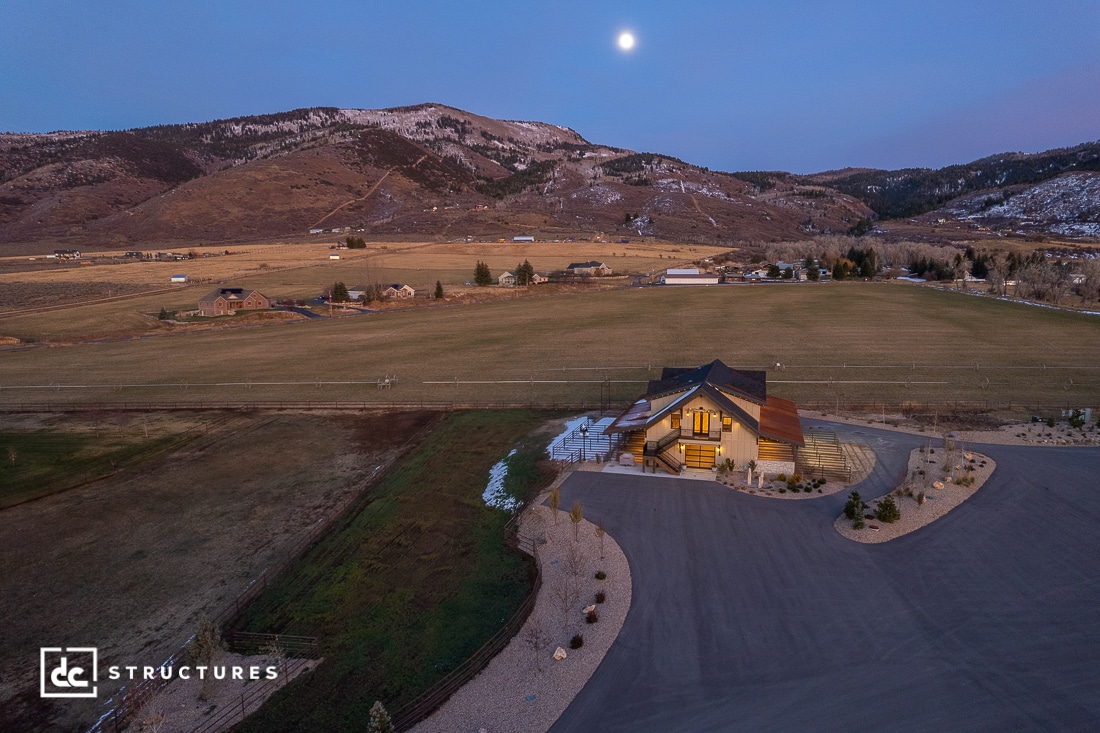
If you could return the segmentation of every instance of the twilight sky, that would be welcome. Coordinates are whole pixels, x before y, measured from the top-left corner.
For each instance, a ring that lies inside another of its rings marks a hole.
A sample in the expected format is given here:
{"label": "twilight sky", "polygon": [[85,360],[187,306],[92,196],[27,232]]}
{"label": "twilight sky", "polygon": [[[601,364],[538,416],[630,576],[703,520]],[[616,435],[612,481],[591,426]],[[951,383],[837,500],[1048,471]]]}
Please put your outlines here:
{"label": "twilight sky", "polygon": [[[937,167],[1007,151],[1031,152],[1100,139],[1100,0],[805,0],[610,2],[598,0],[455,2],[420,0],[101,0],[1,0],[0,5],[0,131],[41,132],[63,129],[117,129],[283,111],[306,106],[377,108],[436,101],[495,118],[537,120],[571,127],[593,142],[667,154],[720,170],[778,169],[804,173],[847,166]],[[622,30],[633,31],[638,44],[626,53],[614,43]]]}

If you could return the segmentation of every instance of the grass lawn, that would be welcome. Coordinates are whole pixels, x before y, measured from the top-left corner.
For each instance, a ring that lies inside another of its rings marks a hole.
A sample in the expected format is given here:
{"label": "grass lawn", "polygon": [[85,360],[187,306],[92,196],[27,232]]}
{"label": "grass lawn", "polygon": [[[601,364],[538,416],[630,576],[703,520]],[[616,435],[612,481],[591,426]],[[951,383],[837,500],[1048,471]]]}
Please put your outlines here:
{"label": "grass lawn", "polygon": [[527,437],[549,415],[531,411],[475,411],[453,413],[409,456],[396,466],[369,494],[362,509],[331,534],[249,606],[236,628],[245,630],[319,636],[324,662],[315,670],[270,699],[262,709],[235,729],[241,731],[365,731],[371,705],[378,699],[391,711],[423,692],[482,645],[513,614],[531,588],[529,560],[504,546],[502,530],[510,514],[485,506],[481,498],[491,466],[519,445],[511,464],[522,480],[510,490],[526,498],[545,476],[534,468],[549,440]]}
{"label": "grass lawn", "polygon": [[134,465],[184,440],[185,436],[176,435],[145,437],[138,435],[117,435],[105,429],[102,439],[88,432],[60,432],[43,430],[26,432],[0,432],[0,509],[55,493]]}

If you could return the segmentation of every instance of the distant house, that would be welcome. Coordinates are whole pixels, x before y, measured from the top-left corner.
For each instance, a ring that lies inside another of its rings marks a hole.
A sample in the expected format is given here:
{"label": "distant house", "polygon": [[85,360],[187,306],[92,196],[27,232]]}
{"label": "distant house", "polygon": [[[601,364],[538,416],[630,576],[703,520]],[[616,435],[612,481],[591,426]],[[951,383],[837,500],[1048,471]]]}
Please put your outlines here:
{"label": "distant house", "polygon": [[142,252],[138,251],[128,251],[124,253],[124,258],[142,259],[144,256]]}
{"label": "distant house", "polygon": [[58,249],[54,251],[54,257],[58,259],[80,259],[81,255],[79,250]]}
{"label": "distant house", "polygon": [[317,227],[309,229],[309,234],[314,235],[316,235],[324,233],[324,229],[322,228],[315,228]]}
{"label": "distant house", "polygon": [[188,280],[188,275],[181,273],[171,275],[170,280],[171,283],[186,283]]}
{"label": "distant house", "polygon": [[240,310],[261,310],[270,308],[271,304],[270,299],[255,290],[246,290],[242,288],[220,288],[209,293],[199,300],[199,309],[200,315],[209,317],[227,315],[231,315]]}
{"label": "distant house", "polygon": [[512,240],[514,243],[525,242],[534,242],[534,236],[526,235],[513,236]]}
{"label": "distant house", "polygon": [[549,278],[540,275],[536,273],[532,276],[531,280],[531,284],[535,285],[544,283],[549,282]]}
{"label": "distant house", "polygon": [[415,289],[405,284],[395,283],[385,289],[382,294],[384,299],[402,299],[413,298],[415,295]]}
{"label": "distant house", "polygon": [[589,261],[580,263],[572,263],[567,267],[566,271],[571,274],[579,276],[607,276],[612,274],[612,269],[602,262],[596,261]]}
{"label": "distant house", "polygon": [[515,287],[517,283],[516,275],[507,271],[498,276],[498,285],[504,287]]}
{"label": "distant house", "polygon": [[670,268],[661,278],[661,283],[667,285],[716,285],[719,281],[719,275],[715,273],[700,273],[697,268]]}

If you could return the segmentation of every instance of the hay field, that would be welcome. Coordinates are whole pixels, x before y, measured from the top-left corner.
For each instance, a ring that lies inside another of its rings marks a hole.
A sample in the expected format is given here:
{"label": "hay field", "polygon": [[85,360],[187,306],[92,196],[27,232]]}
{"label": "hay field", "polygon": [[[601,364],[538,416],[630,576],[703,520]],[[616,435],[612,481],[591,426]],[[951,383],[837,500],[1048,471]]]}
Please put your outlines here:
{"label": "hay field", "polygon": [[[11,269],[26,258],[6,258],[0,262],[0,292],[7,285],[13,302],[0,301],[0,335],[35,341],[51,341],[136,335],[164,330],[154,317],[162,307],[170,311],[194,309],[199,298],[218,285],[254,288],[275,299],[312,299],[339,280],[350,286],[375,283],[408,283],[421,292],[429,292],[439,280],[449,296],[471,291],[464,283],[472,280],[474,266],[479,259],[488,263],[495,276],[528,259],[540,273],[563,269],[572,262],[597,259],[622,272],[651,272],[719,254],[727,249],[700,245],[637,243],[463,243],[457,244],[422,242],[369,243],[367,250],[339,250],[340,260],[329,260],[331,240],[321,242],[305,244],[263,244],[232,247],[230,256],[202,257],[205,252],[222,253],[225,247],[193,247],[199,258],[178,262],[117,262],[83,267],[56,263],[44,269],[21,271]],[[66,307],[63,311],[21,312],[15,285],[24,293],[28,287],[47,289]],[[105,297],[112,287],[146,288],[149,294],[119,298]],[[189,285],[169,284],[170,275],[183,272],[190,277]]]}
{"label": "hay field", "polygon": [[[941,403],[959,400],[1096,406],[1100,401],[1100,318],[901,284],[832,283],[823,285],[641,288],[559,295],[241,329],[5,353],[0,403],[51,402],[352,400],[411,403],[529,401],[598,402],[603,376],[611,377],[614,401],[631,400],[664,365],[694,365],[719,358],[734,366],[769,369],[770,390],[785,397],[822,404],[883,401]],[[373,381],[396,373],[401,384],[393,390],[377,390]]]}

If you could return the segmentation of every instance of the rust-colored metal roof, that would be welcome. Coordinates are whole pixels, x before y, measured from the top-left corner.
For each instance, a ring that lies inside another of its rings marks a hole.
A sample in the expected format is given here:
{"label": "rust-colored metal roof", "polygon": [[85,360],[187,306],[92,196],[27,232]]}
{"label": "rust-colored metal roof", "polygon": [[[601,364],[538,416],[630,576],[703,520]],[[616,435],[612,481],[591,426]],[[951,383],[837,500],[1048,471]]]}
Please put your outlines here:
{"label": "rust-colored metal roof", "polygon": [[800,446],[805,446],[804,438],[795,402],[768,394],[766,402],[761,408],[759,434],[764,437]]}

